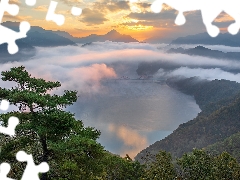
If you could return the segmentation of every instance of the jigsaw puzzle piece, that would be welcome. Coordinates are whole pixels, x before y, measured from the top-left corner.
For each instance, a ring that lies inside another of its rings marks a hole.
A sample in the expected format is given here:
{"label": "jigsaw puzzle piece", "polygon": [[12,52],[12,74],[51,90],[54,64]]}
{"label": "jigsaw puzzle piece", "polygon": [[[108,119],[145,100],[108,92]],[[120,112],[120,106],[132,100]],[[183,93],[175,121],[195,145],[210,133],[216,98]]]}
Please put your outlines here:
{"label": "jigsaw puzzle piece", "polygon": [[71,12],[72,15],[76,16],[80,16],[82,12],[82,9],[77,7],[72,7]]}
{"label": "jigsaw puzzle piece", "polygon": [[20,32],[16,32],[8,28],[1,25],[0,26],[0,44],[7,43],[8,43],[8,51],[10,54],[14,54],[18,52],[18,46],[17,46],[15,41],[18,39],[24,38],[27,37],[27,33],[30,29],[30,24],[28,22],[24,21],[20,23],[20,28],[19,26]]}
{"label": "jigsaw puzzle piece", "polygon": [[9,101],[5,100],[2,100],[0,105],[0,109],[4,111],[6,111],[9,107]]}
{"label": "jigsaw puzzle piece", "polygon": [[162,1],[158,0],[156,0],[152,3],[151,8],[151,10],[155,13],[160,13],[162,10]]}
{"label": "jigsaw puzzle piece", "polygon": [[184,17],[183,12],[179,12],[179,13],[176,18],[175,20],[175,24],[180,26],[181,25],[185,24],[186,20],[185,15]]}
{"label": "jigsaw puzzle piece", "polygon": [[230,25],[229,24],[228,31],[229,33],[233,35],[236,35],[239,31],[239,29],[240,25],[238,23],[234,23]]}
{"label": "jigsaw puzzle piece", "polygon": [[202,16],[203,22],[209,35],[212,37],[216,37],[220,32],[220,29],[216,26],[212,24],[212,23],[222,11],[221,9],[211,9],[211,7],[205,7],[205,8],[201,10],[202,14]]}
{"label": "jigsaw puzzle piece", "polygon": [[[229,33],[233,35],[236,35],[238,33],[240,26],[240,12],[239,10],[240,2],[236,1],[232,2],[229,2],[229,4],[226,4],[225,7],[224,11],[235,20],[235,22],[229,25],[228,30]],[[233,7],[230,5],[232,4],[236,5]]]}
{"label": "jigsaw puzzle piece", "polygon": [[8,178],[7,175],[10,171],[11,167],[8,163],[2,163],[0,166],[0,180],[14,180],[16,179]]}
{"label": "jigsaw puzzle piece", "polygon": [[44,173],[49,171],[49,165],[45,162],[40,163],[42,164],[36,165],[34,163],[32,155],[30,155],[26,153],[23,151],[19,151],[16,156],[16,159],[21,162],[27,162],[27,165],[22,177],[21,180],[40,180],[38,174],[40,173]]}
{"label": "jigsaw puzzle piece", "polygon": [[36,0],[26,0],[25,3],[29,6],[34,6],[36,4]]}
{"label": "jigsaw puzzle piece", "polygon": [[4,12],[8,12],[10,15],[15,16],[19,13],[19,6],[15,4],[9,4],[9,0],[1,0],[0,5],[0,22],[2,22],[2,17],[3,19]]}
{"label": "jigsaw puzzle piece", "polygon": [[47,15],[46,16],[46,20],[49,21],[53,21],[59,26],[63,25],[65,20],[65,17],[64,16],[60,14],[56,14],[55,11],[55,10],[57,6],[58,2],[54,1],[52,1],[51,0],[50,5],[48,9]]}
{"label": "jigsaw puzzle piece", "polygon": [[0,133],[2,133],[10,136],[14,136],[15,134],[15,129],[16,127],[19,123],[19,119],[16,117],[13,116],[9,118],[8,121],[8,127],[4,127],[0,126]]}

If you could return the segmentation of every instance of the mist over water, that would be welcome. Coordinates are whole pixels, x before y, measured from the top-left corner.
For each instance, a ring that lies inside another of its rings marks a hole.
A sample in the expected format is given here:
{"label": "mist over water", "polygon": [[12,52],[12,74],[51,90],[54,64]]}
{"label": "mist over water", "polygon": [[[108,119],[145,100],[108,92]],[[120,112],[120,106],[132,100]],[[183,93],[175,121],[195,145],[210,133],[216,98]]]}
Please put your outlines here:
{"label": "mist over water", "polygon": [[194,118],[200,111],[199,107],[195,102],[194,98],[184,94],[167,86],[152,82],[120,80],[110,81],[104,83],[106,89],[106,93],[84,96],[80,96],[79,101],[70,109],[75,113],[77,118],[83,120],[84,124],[98,128],[102,133],[99,142],[108,150],[114,153],[124,156],[126,153],[133,157],[140,151],[156,141],[162,139],[168,135],[179,126],[179,124],[186,122]]}
{"label": "mist over water", "polygon": [[[62,86],[52,93],[60,94],[65,90],[74,90],[78,91],[78,100],[74,105],[67,108],[67,110],[75,113],[77,119],[82,120],[86,126],[94,127],[102,132],[99,141],[105,148],[113,153],[122,155],[129,154],[131,158],[151,144],[162,139],[168,135],[181,124],[190,120],[196,117],[200,110],[193,97],[189,96],[169,87],[163,83],[155,83],[151,81],[137,80],[139,76],[136,72],[140,63],[145,62],[158,62],[162,66],[154,75],[155,80],[181,76],[190,77],[197,76],[203,79],[213,80],[214,79],[225,79],[240,82],[240,62],[236,60],[226,60],[197,56],[191,56],[184,54],[168,54],[163,50],[172,47],[164,44],[155,45],[144,43],[134,43],[96,42],[86,46],[71,46],[42,48],[38,47],[36,56],[25,61],[19,62],[10,62],[2,63],[0,67],[0,71],[8,70],[12,67],[25,66],[27,71],[34,77],[41,78],[50,81],[60,81]],[[236,51],[236,48],[221,46],[212,46],[211,48],[219,49],[225,52]],[[13,84],[0,81],[0,87],[11,88]],[[127,76],[132,80],[119,80],[123,76]]]}

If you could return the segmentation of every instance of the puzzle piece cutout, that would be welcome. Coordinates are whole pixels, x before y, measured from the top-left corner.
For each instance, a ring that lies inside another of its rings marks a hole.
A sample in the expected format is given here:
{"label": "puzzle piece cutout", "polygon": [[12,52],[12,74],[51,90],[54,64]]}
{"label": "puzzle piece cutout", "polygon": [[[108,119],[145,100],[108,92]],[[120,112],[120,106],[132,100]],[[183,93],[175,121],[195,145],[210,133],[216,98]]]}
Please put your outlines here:
{"label": "puzzle piece cutout", "polygon": [[[2,133],[10,136],[14,136],[15,134],[15,129],[16,127],[19,123],[19,119],[16,117],[13,116],[9,118],[8,121],[8,127],[4,127],[0,126],[0,133]],[[7,110],[9,106],[9,102],[6,100],[2,100],[0,105],[0,109],[4,111],[6,111]]]}
{"label": "puzzle piece cutout", "polygon": [[76,16],[80,16],[82,12],[82,9],[77,7],[72,7],[71,12],[72,15]]}
{"label": "puzzle piece cutout", "polygon": [[28,22],[24,21],[20,23],[20,32],[16,32],[8,28],[1,25],[0,26],[0,44],[7,43],[8,43],[8,51],[10,54],[14,54],[18,52],[18,46],[17,46],[15,41],[18,39],[24,38],[27,37],[27,33],[30,29],[30,24]]}
{"label": "puzzle piece cutout", "polygon": [[10,171],[11,166],[7,163],[2,163],[0,166],[0,180],[15,180],[11,178],[6,177],[8,176],[7,175]]}
{"label": "puzzle piece cutout", "polygon": [[184,17],[183,13],[189,11],[201,10],[201,11],[203,22],[206,28],[209,35],[213,37],[215,37],[220,33],[220,29],[216,26],[212,24],[212,23],[222,11],[226,12],[230,16],[235,19],[235,23],[231,24],[228,28],[228,32],[233,35],[237,34],[239,30],[240,26],[240,13],[239,9],[240,5],[240,1],[238,0],[210,0],[212,1],[206,0],[201,0],[197,1],[189,0],[156,0],[152,3],[151,8],[151,10],[156,13],[157,13],[161,12],[162,8],[162,6],[164,3],[168,5],[174,9],[178,10],[178,14],[176,18],[175,23],[178,25],[183,25],[186,21],[185,17]]}
{"label": "puzzle piece cutout", "polygon": [[16,127],[19,123],[19,119],[16,117],[13,116],[9,118],[8,121],[8,127],[6,127],[0,126],[0,133],[2,133],[10,136],[14,136],[15,134],[15,129]]}
{"label": "puzzle piece cutout", "polygon": [[0,109],[4,111],[6,111],[9,107],[9,101],[5,100],[2,100],[0,105]]}
{"label": "puzzle piece cutout", "polygon": [[[17,40],[26,37],[26,33],[30,30],[30,24],[27,22],[24,21],[20,23],[20,32],[16,32],[8,28],[1,25],[0,26],[0,44],[7,43],[8,43],[8,51],[10,54],[14,54],[18,52],[18,47],[15,42]],[[1,0],[0,3],[0,22],[1,22],[5,11],[6,12],[7,12],[13,16],[16,16],[19,12],[19,7],[15,4],[9,4],[9,0]],[[29,1],[31,0],[26,0],[26,3],[27,1],[30,5]]]}
{"label": "puzzle piece cutout", "polygon": [[34,6],[36,4],[36,0],[26,0],[25,3],[29,6]]}
{"label": "puzzle piece cutout", "polygon": [[42,162],[42,163],[36,166],[33,160],[33,158],[31,154],[29,155],[23,151],[19,151],[16,155],[16,159],[20,162],[27,162],[27,165],[25,170],[22,176],[21,180],[40,180],[38,174],[40,173],[44,173],[49,171],[49,166],[46,162]]}
{"label": "puzzle piece cutout", "polygon": [[[59,26],[63,25],[65,20],[65,17],[64,16],[60,14],[56,14],[55,12],[58,2],[54,1],[51,1],[49,6],[48,11],[46,16],[46,20],[49,21],[53,21]],[[77,16],[81,15],[82,11],[82,9],[77,7],[72,7],[71,12],[72,15]]]}

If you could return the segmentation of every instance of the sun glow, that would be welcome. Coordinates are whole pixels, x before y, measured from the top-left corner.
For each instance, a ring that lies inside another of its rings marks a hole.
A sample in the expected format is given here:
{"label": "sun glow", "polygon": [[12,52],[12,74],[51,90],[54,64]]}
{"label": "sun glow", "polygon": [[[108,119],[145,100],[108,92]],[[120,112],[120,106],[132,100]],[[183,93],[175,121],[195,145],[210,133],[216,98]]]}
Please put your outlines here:
{"label": "sun glow", "polygon": [[135,25],[133,26],[126,26],[128,29],[133,30],[141,31],[144,30],[148,30],[153,29],[153,26],[149,26],[139,25]]}

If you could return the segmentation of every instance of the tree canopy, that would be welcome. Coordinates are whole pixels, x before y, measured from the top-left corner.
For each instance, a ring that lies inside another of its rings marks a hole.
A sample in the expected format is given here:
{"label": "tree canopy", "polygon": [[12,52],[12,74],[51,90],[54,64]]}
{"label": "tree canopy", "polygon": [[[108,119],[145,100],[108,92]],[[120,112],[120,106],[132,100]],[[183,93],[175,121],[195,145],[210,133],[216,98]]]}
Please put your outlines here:
{"label": "tree canopy", "polygon": [[71,179],[90,180],[142,180],[146,179],[153,180],[171,180],[175,179],[182,180],[207,179],[211,180],[228,179],[236,180],[240,179],[240,166],[236,159],[226,152],[215,155],[211,155],[204,150],[194,149],[191,153],[185,154],[180,158],[176,160],[172,160],[172,155],[164,150],[155,155],[150,155],[145,164],[141,165],[138,161],[133,161],[128,155],[124,158],[106,151],[102,145],[97,142],[101,132],[92,127],[85,127],[82,121],[76,120],[73,113],[65,111],[65,107],[71,105],[77,101],[77,91],[65,90],[62,95],[57,95],[52,93],[53,90],[61,86],[60,82],[53,82],[38,78],[32,77],[22,66],[12,68],[8,71],[4,71],[1,73],[3,81],[12,81],[16,83],[16,86],[9,89],[4,88],[0,88],[0,100],[6,99],[12,104],[18,107],[18,111],[12,111],[4,114],[0,114],[0,123],[7,126],[9,117],[14,116],[19,117],[20,123],[16,128],[16,136],[12,137],[0,134],[0,145],[1,151],[0,162],[7,162],[11,164],[11,170],[8,176],[15,179],[20,179],[25,168],[26,164],[16,161],[16,153],[21,150],[33,155],[35,163],[47,162],[50,167],[50,171],[40,175],[41,180],[73,180]]}
{"label": "tree canopy", "polygon": [[[75,120],[74,114],[65,111],[64,108],[72,104],[77,101],[77,91],[73,91],[65,90],[63,95],[50,94],[52,90],[61,86],[60,82],[53,82],[44,80],[44,79],[32,77],[25,69],[25,67],[21,66],[12,68],[8,71],[4,71],[1,73],[3,81],[12,81],[16,83],[16,86],[10,89],[0,88],[0,99],[7,99],[12,104],[16,105],[19,110],[0,115],[0,120],[5,125],[7,125],[9,117],[14,115],[20,119],[20,123],[16,128],[16,138],[9,138],[2,135],[1,160],[14,161],[14,154],[21,149],[33,154],[37,162],[44,162],[53,163],[53,159],[56,163],[60,155],[70,162],[67,158],[70,153],[80,157],[84,156],[91,157],[95,156],[94,151],[103,150],[103,147],[95,141],[101,133],[93,128],[84,128],[82,122]],[[57,169],[51,168],[51,177],[56,176]],[[41,177],[41,179],[48,179],[46,172]]]}

